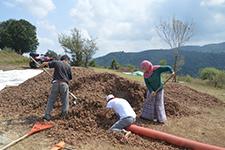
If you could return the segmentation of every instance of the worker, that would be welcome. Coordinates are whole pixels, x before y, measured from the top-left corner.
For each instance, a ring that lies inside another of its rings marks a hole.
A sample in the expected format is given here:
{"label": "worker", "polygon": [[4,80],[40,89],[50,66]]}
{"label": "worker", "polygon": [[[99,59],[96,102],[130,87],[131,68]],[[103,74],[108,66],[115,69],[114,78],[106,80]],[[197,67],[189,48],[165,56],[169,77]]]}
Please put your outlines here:
{"label": "worker", "polygon": [[115,122],[109,130],[119,132],[124,132],[125,134],[124,138],[126,139],[129,135],[131,133],[130,131],[126,131],[125,128],[129,126],[133,123],[134,123],[136,119],[136,115],[130,104],[129,105],[128,101],[122,98],[118,98],[114,97],[115,96],[111,94],[106,97],[107,103],[106,108],[111,109],[118,115],[119,119],[116,123]]}
{"label": "worker", "polygon": [[56,60],[51,61],[49,62],[45,62],[38,67],[42,68],[45,67],[54,68],[51,91],[49,96],[48,99],[47,105],[43,119],[50,121],[52,117],[51,116],[51,112],[55,103],[57,96],[60,94],[62,105],[61,114],[61,118],[65,119],[68,115],[69,105],[69,80],[72,80],[71,66],[69,65],[70,60],[69,56],[65,55],[63,55],[62,57],[61,55],[60,61]]}
{"label": "worker", "polygon": [[147,94],[146,99],[144,103],[142,113],[140,117],[144,119],[150,120],[156,122],[164,124],[166,120],[167,120],[165,111],[164,102],[164,92],[163,85],[161,77],[161,73],[169,71],[170,73],[175,74],[172,68],[169,66],[168,65],[162,66],[159,65],[153,66],[151,62],[147,60],[145,60],[141,62],[140,66],[144,73],[144,80],[147,87]]}

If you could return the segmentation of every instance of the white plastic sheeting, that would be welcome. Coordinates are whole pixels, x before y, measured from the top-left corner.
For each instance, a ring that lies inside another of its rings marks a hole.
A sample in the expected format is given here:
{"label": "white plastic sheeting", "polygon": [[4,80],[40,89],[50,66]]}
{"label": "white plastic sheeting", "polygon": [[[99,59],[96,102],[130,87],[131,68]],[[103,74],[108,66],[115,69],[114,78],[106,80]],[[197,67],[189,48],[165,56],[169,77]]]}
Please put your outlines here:
{"label": "white plastic sheeting", "polygon": [[124,74],[136,76],[143,76],[144,73],[140,71],[136,71],[134,72],[123,72]]}
{"label": "white plastic sheeting", "polygon": [[0,91],[6,87],[7,86],[17,86],[22,83],[28,79],[33,77],[41,73],[42,71],[43,70],[33,69],[27,69],[25,70],[14,70],[4,71],[0,70]]}

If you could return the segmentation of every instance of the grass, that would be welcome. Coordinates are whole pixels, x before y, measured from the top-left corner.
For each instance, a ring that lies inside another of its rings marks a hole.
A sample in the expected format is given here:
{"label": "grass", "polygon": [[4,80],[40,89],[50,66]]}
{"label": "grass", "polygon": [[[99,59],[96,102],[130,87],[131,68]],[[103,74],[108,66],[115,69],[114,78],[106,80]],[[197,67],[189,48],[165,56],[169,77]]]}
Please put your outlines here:
{"label": "grass", "polygon": [[16,53],[12,51],[10,51],[4,50],[0,51],[0,70],[3,69],[1,70],[16,69],[14,68],[28,67],[29,61],[29,59]]}
{"label": "grass", "polygon": [[206,107],[205,111],[207,111],[207,113],[203,113],[198,115],[179,118],[180,119],[168,119],[168,121],[166,125],[162,130],[165,132],[169,133],[197,141],[209,144],[225,147],[224,138],[225,140],[225,135],[224,130],[225,132],[225,125],[224,127],[225,121],[225,116],[224,118],[225,109],[221,107],[218,107],[214,109],[207,109]]}
{"label": "grass", "polygon": [[201,93],[206,93],[215,97],[219,99],[224,102],[225,102],[225,89],[221,88],[216,88],[208,84],[207,81],[202,81],[204,80],[194,78],[188,79],[188,83],[185,78],[181,78],[181,77],[177,80],[181,81],[182,84],[187,86],[198,91],[203,92]]}

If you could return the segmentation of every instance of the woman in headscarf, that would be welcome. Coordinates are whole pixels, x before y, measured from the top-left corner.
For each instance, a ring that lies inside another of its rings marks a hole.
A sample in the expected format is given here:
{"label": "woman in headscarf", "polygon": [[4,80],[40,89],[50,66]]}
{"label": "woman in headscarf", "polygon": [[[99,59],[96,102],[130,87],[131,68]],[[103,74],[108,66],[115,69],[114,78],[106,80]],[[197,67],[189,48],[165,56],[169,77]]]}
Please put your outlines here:
{"label": "woman in headscarf", "polygon": [[144,80],[148,90],[146,99],[144,103],[142,112],[141,117],[141,118],[154,121],[154,122],[165,123],[166,119],[166,115],[164,105],[164,92],[163,85],[161,77],[161,73],[169,71],[170,73],[175,74],[173,70],[170,66],[161,66],[159,65],[153,66],[151,62],[147,60],[145,60],[141,62],[140,66],[144,73]]}

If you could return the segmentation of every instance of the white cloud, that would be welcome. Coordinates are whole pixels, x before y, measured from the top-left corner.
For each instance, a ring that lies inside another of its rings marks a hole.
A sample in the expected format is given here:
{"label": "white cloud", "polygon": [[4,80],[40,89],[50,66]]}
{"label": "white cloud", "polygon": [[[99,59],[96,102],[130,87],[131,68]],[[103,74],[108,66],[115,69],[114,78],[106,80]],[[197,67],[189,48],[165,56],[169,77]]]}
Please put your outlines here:
{"label": "white cloud", "polygon": [[46,37],[38,37],[40,45],[44,45],[48,47],[51,46],[55,45],[54,44],[54,41]]}
{"label": "white cloud", "polygon": [[220,13],[216,13],[214,16],[215,21],[217,24],[224,25],[225,23],[225,15]]}
{"label": "white cloud", "polygon": [[91,37],[87,30],[85,29],[79,29],[81,32],[81,36],[86,39],[91,39]]}
{"label": "white cloud", "polygon": [[37,21],[37,32],[39,43],[38,50],[36,50],[40,53],[44,53],[49,49],[53,50],[58,53],[62,53],[63,52],[61,47],[60,46],[58,42],[58,31],[55,25],[51,23],[48,20],[44,19],[46,20],[41,20]]}
{"label": "white cloud", "polygon": [[9,0],[5,1],[6,6],[8,4],[9,4],[13,6],[13,5],[27,9],[31,14],[39,18],[42,18],[48,15],[49,12],[55,9],[55,6],[52,0]]}
{"label": "white cloud", "polygon": [[159,1],[159,0],[123,0],[106,1],[104,0],[78,0],[73,8],[69,12],[70,16],[74,19],[75,26],[78,28],[82,28],[88,31],[89,34],[95,37],[97,36],[99,49],[104,53],[106,49],[111,50],[121,50],[119,49],[128,50],[141,49],[145,49],[148,44],[150,38],[152,33],[150,28],[153,23],[152,20],[154,20],[154,9],[159,6],[160,3],[164,1],[164,0]]}
{"label": "white cloud", "polygon": [[55,38],[47,37],[49,36],[38,36],[39,44],[37,51],[38,53],[42,54],[46,53],[48,49],[52,50],[59,54],[60,54],[64,53],[63,49],[61,47],[58,42]]}
{"label": "white cloud", "polygon": [[58,35],[58,33],[55,25],[48,22],[50,21],[47,20],[39,20],[38,22],[37,20],[38,29],[45,33],[54,37],[57,37]]}
{"label": "white cloud", "polygon": [[[62,1],[44,0],[2,0],[0,3],[4,13],[3,18],[18,18],[18,16],[24,17],[30,21],[36,23],[37,30],[37,34],[39,38],[40,45],[37,49],[41,51],[51,49],[59,51],[62,49],[58,42],[58,33],[71,34],[70,30],[75,27],[82,31],[82,35],[87,38],[91,36],[97,39],[97,43],[99,47],[98,56],[107,53],[105,52],[120,51],[130,51],[157,48],[168,48],[167,44],[158,37],[155,31],[155,25],[159,24],[160,20],[169,21],[174,16],[179,19],[186,22],[190,22],[193,20],[195,29],[194,30],[194,35],[190,42],[185,44],[199,43],[202,44],[224,41],[225,37],[225,33],[224,29],[225,23],[225,0],[173,0],[77,0],[61,2]],[[50,19],[47,14],[55,10],[54,14],[58,16]],[[68,10],[68,16],[65,16],[65,9]],[[55,3],[57,6],[61,9],[56,9]],[[74,6],[70,4],[74,2]],[[14,12],[15,16],[10,12]],[[32,15],[36,17],[29,17]]]}
{"label": "white cloud", "polygon": [[225,0],[202,0],[200,4],[202,5],[200,6],[218,6],[225,5]]}

